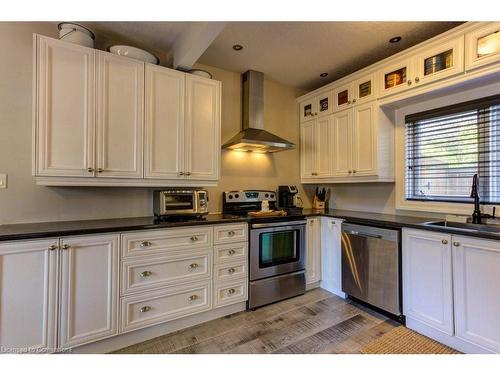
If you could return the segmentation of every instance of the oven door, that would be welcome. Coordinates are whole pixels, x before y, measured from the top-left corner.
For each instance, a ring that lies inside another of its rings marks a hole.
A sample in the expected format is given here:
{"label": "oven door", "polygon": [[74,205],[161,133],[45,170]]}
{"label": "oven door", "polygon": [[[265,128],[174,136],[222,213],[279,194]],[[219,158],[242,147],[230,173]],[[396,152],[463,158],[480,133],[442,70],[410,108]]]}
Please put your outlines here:
{"label": "oven door", "polygon": [[250,279],[251,281],[273,276],[304,270],[305,266],[305,220],[274,223],[257,223],[252,225],[250,236]]}

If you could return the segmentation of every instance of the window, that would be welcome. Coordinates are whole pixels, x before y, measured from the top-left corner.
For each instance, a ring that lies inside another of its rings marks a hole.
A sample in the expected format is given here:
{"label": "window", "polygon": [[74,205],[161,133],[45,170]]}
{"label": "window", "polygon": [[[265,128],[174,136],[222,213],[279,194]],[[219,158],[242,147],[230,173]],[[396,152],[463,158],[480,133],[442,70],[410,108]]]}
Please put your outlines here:
{"label": "window", "polygon": [[473,201],[470,197],[473,174],[479,174],[479,192],[481,203],[490,204],[500,203],[500,95],[479,100],[458,104],[443,108],[406,116],[406,200],[457,202],[467,203]]}

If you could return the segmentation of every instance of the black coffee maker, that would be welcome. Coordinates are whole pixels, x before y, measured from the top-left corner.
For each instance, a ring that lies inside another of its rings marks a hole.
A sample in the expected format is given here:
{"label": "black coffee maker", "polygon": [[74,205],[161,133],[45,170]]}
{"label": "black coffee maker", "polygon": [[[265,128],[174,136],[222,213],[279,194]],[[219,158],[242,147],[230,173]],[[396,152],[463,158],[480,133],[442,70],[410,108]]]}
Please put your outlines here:
{"label": "black coffee maker", "polygon": [[298,192],[297,186],[288,185],[284,186],[278,186],[278,207],[286,211],[289,215],[293,215],[302,214],[302,207],[297,207],[294,202],[294,197]]}

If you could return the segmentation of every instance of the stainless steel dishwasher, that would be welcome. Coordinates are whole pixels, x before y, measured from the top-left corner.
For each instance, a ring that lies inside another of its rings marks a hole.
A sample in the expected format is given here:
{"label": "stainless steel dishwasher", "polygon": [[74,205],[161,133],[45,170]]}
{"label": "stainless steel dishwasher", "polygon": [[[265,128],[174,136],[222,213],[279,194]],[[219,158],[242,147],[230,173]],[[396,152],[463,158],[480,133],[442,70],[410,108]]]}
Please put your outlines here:
{"label": "stainless steel dishwasher", "polygon": [[400,257],[400,230],[385,229],[369,226],[344,223],[342,227],[342,289],[346,294],[402,318],[401,298]]}

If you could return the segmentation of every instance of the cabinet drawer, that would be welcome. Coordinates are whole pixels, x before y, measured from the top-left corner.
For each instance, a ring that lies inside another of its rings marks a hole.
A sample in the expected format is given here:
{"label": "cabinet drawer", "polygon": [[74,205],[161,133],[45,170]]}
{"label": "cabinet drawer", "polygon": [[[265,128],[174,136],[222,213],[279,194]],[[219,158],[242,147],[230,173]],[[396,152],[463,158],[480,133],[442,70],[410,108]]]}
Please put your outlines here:
{"label": "cabinet drawer", "polygon": [[234,224],[215,226],[214,229],[214,244],[221,244],[248,241],[248,226],[245,222],[244,224]]}
{"label": "cabinet drawer", "polygon": [[248,283],[247,279],[241,279],[233,282],[221,284],[217,284],[214,289],[215,294],[214,299],[214,307],[219,307],[245,301],[248,299],[248,295],[247,288]]}
{"label": "cabinet drawer", "polygon": [[235,263],[216,265],[214,268],[214,273],[215,275],[214,280],[217,282],[222,282],[231,280],[235,279],[239,279],[247,276],[247,260],[241,262]]}
{"label": "cabinet drawer", "polygon": [[183,253],[174,256],[140,259],[133,259],[123,261],[121,266],[122,294],[127,294],[139,291],[145,291],[170,285],[184,282],[197,281],[211,276],[211,271],[212,257],[211,252],[207,251],[187,254]]}
{"label": "cabinet drawer", "polygon": [[239,261],[247,259],[248,249],[248,244],[246,241],[241,243],[229,244],[216,246],[214,249],[214,263],[216,264],[228,262]]}
{"label": "cabinet drawer", "polygon": [[210,310],[212,305],[211,300],[211,281],[206,281],[200,283],[185,285],[181,287],[169,288],[150,293],[142,294],[138,296],[123,297],[121,300],[121,332],[126,332],[160,323],[205,311]]}
{"label": "cabinet drawer", "polygon": [[161,254],[173,250],[206,248],[212,245],[212,226],[204,226],[202,227],[196,227],[156,230],[152,231],[144,231],[122,234],[122,258],[151,254]]}

